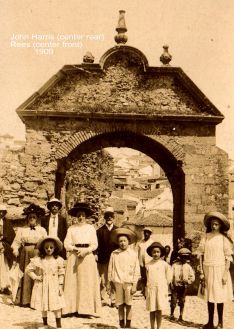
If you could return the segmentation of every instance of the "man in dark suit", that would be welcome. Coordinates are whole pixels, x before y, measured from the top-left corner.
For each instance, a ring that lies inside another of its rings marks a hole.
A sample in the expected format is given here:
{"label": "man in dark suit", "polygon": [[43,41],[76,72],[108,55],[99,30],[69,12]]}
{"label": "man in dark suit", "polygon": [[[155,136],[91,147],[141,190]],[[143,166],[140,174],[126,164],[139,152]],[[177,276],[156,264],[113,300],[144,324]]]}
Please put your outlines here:
{"label": "man in dark suit", "polygon": [[[67,233],[67,222],[65,218],[59,214],[59,210],[63,207],[61,201],[56,198],[52,198],[51,200],[47,202],[47,207],[50,212],[50,214],[41,219],[41,226],[45,228],[49,236],[53,236],[59,238],[63,243]],[[65,249],[63,249],[62,254],[63,258],[66,258],[66,253]]]}
{"label": "man in dark suit", "polygon": [[114,307],[114,294],[113,289],[109,289],[112,291],[109,291],[108,282],[108,268],[111,252],[118,248],[118,245],[111,241],[110,235],[113,230],[118,227],[113,224],[114,214],[114,209],[111,207],[107,207],[104,213],[105,224],[97,230],[98,247],[97,251],[98,261],[97,259],[98,265],[98,269],[101,281],[100,285],[102,304],[105,305],[109,305],[109,297],[110,299],[110,305]]}

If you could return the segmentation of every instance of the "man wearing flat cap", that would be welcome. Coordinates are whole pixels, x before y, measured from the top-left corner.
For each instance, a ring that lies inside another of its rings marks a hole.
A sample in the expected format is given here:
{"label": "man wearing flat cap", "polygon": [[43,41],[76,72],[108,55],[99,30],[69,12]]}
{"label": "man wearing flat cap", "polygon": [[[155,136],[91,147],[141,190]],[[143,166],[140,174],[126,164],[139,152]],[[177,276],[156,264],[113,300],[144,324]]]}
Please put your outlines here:
{"label": "man wearing flat cap", "polygon": [[141,279],[142,293],[145,297],[145,289],[147,281],[146,272],[146,264],[152,259],[148,254],[146,251],[146,250],[154,241],[151,237],[152,233],[152,229],[149,227],[144,227],[143,232],[143,239],[139,242],[138,249],[138,254],[140,269],[141,275]]}
{"label": "man wearing flat cap", "polygon": [[[114,209],[111,207],[107,207],[104,212],[104,216],[105,224],[97,230],[98,246],[97,252],[98,260],[97,259],[98,265],[98,269],[101,281],[100,286],[102,302],[103,305],[108,305],[109,301],[108,284],[107,286],[108,280],[108,267],[111,254],[114,250],[118,248],[118,245],[113,242],[110,238],[110,233],[118,227],[113,224],[114,214]],[[112,290],[110,293],[111,304],[113,307],[114,301],[114,293]]]}
{"label": "man wearing flat cap", "polygon": [[[48,235],[59,238],[60,239],[63,243],[67,233],[67,222],[65,218],[60,214],[59,215],[59,211],[62,207],[62,204],[60,200],[56,198],[51,198],[47,203],[47,207],[50,212],[48,216],[47,214],[44,218],[41,219],[41,226],[45,228],[47,232]],[[65,258],[65,249],[63,249],[61,256]]]}

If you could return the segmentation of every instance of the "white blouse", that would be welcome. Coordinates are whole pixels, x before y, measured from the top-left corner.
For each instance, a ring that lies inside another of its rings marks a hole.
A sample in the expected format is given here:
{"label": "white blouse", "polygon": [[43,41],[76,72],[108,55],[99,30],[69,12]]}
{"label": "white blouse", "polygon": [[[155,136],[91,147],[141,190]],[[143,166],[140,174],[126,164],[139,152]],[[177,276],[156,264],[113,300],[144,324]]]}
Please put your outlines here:
{"label": "white blouse", "polygon": [[38,225],[36,227],[35,225],[35,230],[28,227],[19,228],[17,231],[15,238],[12,244],[13,251],[18,251],[20,247],[26,243],[35,244],[41,239],[46,237],[48,235],[47,234],[46,230],[42,227]]}
{"label": "white blouse", "polygon": [[87,244],[90,246],[87,248],[89,252],[91,252],[97,249],[98,245],[97,237],[95,228],[91,225],[86,223],[81,225],[79,224],[75,224],[69,227],[67,233],[66,237],[64,241],[64,246],[67,251],[72,251],[76,244]]}
{"label": "white blouse", "polygon": [[232,253],[231,244],[227,238],[223,235],[222,234],[214,235],[207,233],[202,239],[198,248],[198,250],[197,254],[200,255],[204,255],[204,264],[206,265],[213,266],[224,265],[225,263],[225,259],[232,261]]}

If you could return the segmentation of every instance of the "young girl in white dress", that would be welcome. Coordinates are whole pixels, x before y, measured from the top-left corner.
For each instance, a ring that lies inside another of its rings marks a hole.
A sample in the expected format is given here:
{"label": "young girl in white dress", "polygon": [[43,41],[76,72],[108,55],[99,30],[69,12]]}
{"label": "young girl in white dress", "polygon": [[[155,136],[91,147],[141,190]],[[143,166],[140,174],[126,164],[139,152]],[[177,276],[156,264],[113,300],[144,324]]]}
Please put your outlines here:
{"label": "young girl in white dress", "polygon": [[[200,257],[201,265],[201,274],[200,278],[204,280],[205,286],[204,293],[199,295],[208,303],[208,314],[209,318],[208,323],[203,326],[204,329],[223,328],[223,310],[224,302],[228,301],[232,301],[232,283],[229,269],[230,265],[230,261],[232,261],[232,247],[233,243],[226,233],[230,227],[230,223],[224,215],[218,212],[210,212],[204,216],[204,224],[207,228],[205,237],[202,239],[198,249],[198,256]],[[218,322],[217,327],[214,327],[213,321],[214,315],[214,306],[217,302]]]}
{"label": "young girl in white dress", "polygon": [[39,256],[32,258],[29,264],[26,268],[26,272],[34,281],[31,299],[31,307],[42,312],[43,324],[47,327],[47,312],[52,310],[55,314],[57,328],[61,328],[61,310],[65,305],[63,293],[63,286],[65,270],[64,261],[62,257],[58,256],[63,247],[62,242],[57,238],[49,236],[38,241],[37,247],[39,250]]}
{"label": "young girl in white dress", "polygon": [[162,313],[168,303],[168,287],[172,279],[172,275],[171,266],[160,258],[165,255],[165,250],[163,246],[158,242],[153,242],[145,251],[153,258],[146,266],[147,281],[146,292],[146,307],[150,314],[150,321],[151,329],[155,329],[155,323],[157,323],[157,329],[161,329]]}

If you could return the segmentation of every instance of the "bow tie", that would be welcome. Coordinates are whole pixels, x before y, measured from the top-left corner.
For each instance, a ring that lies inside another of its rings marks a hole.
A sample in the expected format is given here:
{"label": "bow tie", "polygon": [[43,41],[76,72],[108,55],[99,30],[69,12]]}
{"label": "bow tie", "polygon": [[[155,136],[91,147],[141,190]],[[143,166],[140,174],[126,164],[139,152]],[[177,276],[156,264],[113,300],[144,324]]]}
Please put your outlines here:
{"label": "bow tie", "polygon": [[32,230],[35,230],[35,226],[30,226],[31,231]]}

